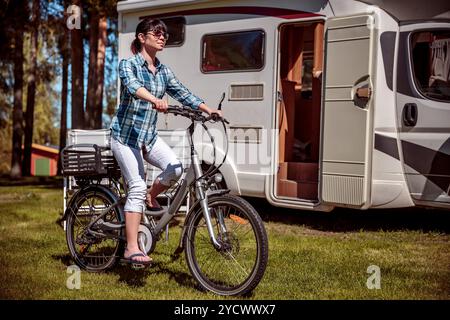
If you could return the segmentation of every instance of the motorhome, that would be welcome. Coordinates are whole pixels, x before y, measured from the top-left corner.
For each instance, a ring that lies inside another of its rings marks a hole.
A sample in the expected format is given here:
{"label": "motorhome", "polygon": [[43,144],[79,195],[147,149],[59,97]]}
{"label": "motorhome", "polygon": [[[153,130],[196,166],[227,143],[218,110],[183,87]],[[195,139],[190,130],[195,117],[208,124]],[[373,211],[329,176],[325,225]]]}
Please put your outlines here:
{"label": "motorhome", "polygon": [[[310,210],[329,211],[336,207],[347,207],[359,209],[422,206],[450,208],[450,1],[424,1],[278,0],[229,0],[225,1],[161,0],[130,0],[118,2],[119,26],[119,59],[131,57],[130,44],[134,38],[137,24],[147,16],[162,19],[168,27],[169,37],[164,50],[157,57],[172,69],[180,81],[214,109],[224,91],[226,95],[222,111],[230,123],[228,129],[229,147],[226,162],[220,169],[224,185],[236,194],[264,198],[276,206]],[[159,114],[158,125],[159,132],[179,132],[187,126],[184,120],[167,114]],[[203,152],[205,164],[209,163],[209,152]],[[178,104],[172,98],[167,97],[169,104]]]}

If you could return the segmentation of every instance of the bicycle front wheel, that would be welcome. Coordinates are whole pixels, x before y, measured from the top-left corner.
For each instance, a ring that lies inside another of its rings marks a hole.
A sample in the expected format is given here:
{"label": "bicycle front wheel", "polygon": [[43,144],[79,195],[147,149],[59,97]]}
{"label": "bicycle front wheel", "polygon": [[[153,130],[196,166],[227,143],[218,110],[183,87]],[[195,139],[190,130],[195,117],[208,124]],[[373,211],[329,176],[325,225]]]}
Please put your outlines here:
{"label": "bicycle front wheel", "polygon": [[187,231],[184,244],[187,263],[192,274],[202,288],[220,295],[243,295],[253,290],[263,277],[266,268],[268,257],[268,242],[266,232],[262,220],[256,211],[248,202],[241,198],[233,195],[222,195],[208,198],[208,205],[210,209],[212,223],[217,241],[221,244],[221,248],[217,249],[212,245],[201,207],[189,218],[187,225]]}

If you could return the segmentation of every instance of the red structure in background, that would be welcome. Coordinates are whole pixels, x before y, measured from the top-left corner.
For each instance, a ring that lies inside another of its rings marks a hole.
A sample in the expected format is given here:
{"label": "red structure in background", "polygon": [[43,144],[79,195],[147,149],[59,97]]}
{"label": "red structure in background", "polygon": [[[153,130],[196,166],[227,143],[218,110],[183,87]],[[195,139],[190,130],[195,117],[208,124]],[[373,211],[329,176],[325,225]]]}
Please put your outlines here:
{"label": "red structure in background", "polygon": [[36,176],[55,176],[57,173],[57,165],[59,153],[59,149],[54,147],[36,144],[32,144],[31,169],[31,175]]}

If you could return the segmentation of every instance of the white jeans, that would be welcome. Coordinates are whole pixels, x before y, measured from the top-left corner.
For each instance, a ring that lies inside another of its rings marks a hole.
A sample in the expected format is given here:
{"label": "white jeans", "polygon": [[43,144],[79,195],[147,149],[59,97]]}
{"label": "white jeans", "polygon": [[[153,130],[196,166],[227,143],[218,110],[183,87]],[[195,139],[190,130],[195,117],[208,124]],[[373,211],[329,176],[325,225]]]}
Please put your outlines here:
{"label": "white jeans", "polygon": [[144,159],[150,164],[159,168],[162,172],[157,178],[164,186],[170,186],[180,178],[183,170],[182,165],[171,148],[166,144],[162,138],[158,137],[151,150],[150,153],[146,153],[141,150],[129,147],[121,143],[112,137],[111,140],[111,149],[119,165],[128,190],[126,203],[124,209],[125,212],[143,212],[145,208],[145,203],[147,188],[145,177],[144,163]]}

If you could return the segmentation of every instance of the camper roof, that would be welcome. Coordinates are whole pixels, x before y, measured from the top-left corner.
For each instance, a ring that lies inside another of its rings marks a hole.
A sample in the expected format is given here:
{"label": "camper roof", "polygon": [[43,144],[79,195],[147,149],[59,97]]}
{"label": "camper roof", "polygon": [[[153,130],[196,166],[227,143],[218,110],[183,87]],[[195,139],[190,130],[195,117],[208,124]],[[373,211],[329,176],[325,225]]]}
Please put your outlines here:
{"label": "camper roof", "polygon": [[450,1],[446,0],[434,0],[430,1],[418,0],[359,0],[362,2],[372,5],[376,5],[384,10],[400,21],[430,19],[436,18],[449,19],[450,17]]}
{"label": "camper roof", "polygon": [[135,10],[152,8],[161,7],[167,7],[176,6],[182,4],[187,4],[207,2],[212,0],[127,0],[125,1],[118,1],[117,6],[117,10],[120,12],[135,11]]}
{"label": "camper roof", "polygon": [[[439,18],[450,19],[450,0],[435,0],[431,1],[417,0],[357,0],[370,5],[375,5],[381,8],[390,14],[399,21],[414,20]],[[126,12],[154,8],[166,8],[181,5],[195,4],[210,2],[214,2],[214,0],[127,0],[125,1],[119,1],[117,5],[117,10],[120,12]],[[333,0],[329,3],[334,9],[340,6],[340,0]],[[272,6],[277,7],[276,1]]]}

